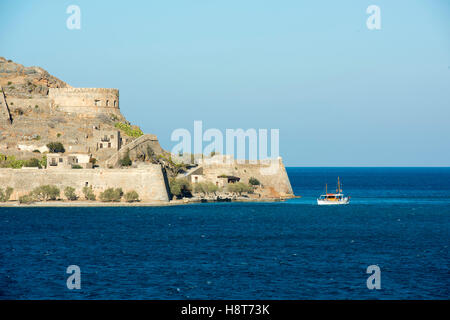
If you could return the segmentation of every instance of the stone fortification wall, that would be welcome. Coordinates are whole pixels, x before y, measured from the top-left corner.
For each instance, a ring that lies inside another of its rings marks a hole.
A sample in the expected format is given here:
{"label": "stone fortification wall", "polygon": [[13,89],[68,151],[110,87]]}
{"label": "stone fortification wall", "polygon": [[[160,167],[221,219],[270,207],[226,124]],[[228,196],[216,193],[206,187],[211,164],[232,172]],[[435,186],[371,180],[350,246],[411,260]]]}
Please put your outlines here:
{"label": "stone fortification wall", "polygon": [[292,195],[293,191],[285,168],[280,157],[271,163],[268,161],[258,161],[255,163],[248,161],[242,163],[238,161],[234,161],[229,163],[211,164],[203,165],[203,174],[206,180],[212,181],[216,181],[218,176],[223,175],[221,174],[239,177],[241,182],[247,183],[251,177],[257,178],[264,187],[271,188],[281,196],[286,195]]}
{"label": "stone fortification wall", "polygon": [[116,188],[121,187],[124,192],[135,190],[139,195],[140,200],[144,202],[157,201],[166,202],[169,200],[162,170],[160,165],[146,165],[145,167],[129,169],[65,169],[57,170],[35,169],[0,169],[0,184],[4,187],[10,186],[15,189],[10,200],[17,200],[19,196],[29,193],[36,187],[43,185],[55,185],[59,187],[61,191],[61,195],[64,199],[63,191],[65,187],[70,186],[76,189],[76,193],[83,199],[82,189],[85,185],[92,186],[98,200],[98,195],[107,188]]}
{"label": "stone fortification wall", "polygon": [[48,97],[53,101],[53,105],[57,110],[70,113],[77,114],[84,116],[94,116],[100,114],[114,114],[121,117],[119,106],[119,92],[117,89],[95,88],[49,88]]}

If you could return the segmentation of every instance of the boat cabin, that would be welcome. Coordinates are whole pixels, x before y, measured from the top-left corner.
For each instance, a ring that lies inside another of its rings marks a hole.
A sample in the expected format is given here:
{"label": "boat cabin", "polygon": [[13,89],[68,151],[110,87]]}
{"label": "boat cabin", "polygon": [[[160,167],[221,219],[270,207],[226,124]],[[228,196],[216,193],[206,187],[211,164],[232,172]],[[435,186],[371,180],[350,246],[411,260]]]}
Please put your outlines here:
{"label": "boat cabin", "polygon": [[341,200],[345,197],[344,196],[343,194],[325,194],[327,195],[321,195],[319,198],[319,200],[338,201]]}

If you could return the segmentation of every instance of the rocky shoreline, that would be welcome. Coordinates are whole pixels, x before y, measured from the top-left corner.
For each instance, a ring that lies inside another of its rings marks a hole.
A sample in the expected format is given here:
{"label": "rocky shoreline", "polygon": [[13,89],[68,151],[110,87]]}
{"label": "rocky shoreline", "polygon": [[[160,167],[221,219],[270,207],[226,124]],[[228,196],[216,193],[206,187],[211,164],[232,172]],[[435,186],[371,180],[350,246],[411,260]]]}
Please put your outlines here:
{"label": "rocky shoreline", "polygon": [[293,196],[273,198],[263,198],[258,199],[242,196],[238,196],[233,198],[226,198],[210,197],[206,198],[202,197],[196,197],[172,200],[168,202],[159,201],[143,202],[110,202],[88,201],[43,201],[26,204],[22,204],[17,201],[10,201],[5,203],[1,203],[0,207],[154,207],[178,205],[183,205],[199,203],[243,202],[280,202],[295,198],[300,198],[300,196]]}

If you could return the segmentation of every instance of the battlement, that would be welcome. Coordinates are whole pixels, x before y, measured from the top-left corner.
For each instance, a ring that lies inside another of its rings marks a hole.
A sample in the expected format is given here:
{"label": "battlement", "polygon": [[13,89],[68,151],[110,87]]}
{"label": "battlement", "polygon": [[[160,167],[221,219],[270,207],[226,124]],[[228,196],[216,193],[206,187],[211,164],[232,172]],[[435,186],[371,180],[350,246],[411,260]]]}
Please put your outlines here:
{"label": "battlement", "polygon": [[54,95],[54,96],[68,94],[93,93],[106,94],[110,93],[114,94],[118,96],[119,92],[119,90],[118,89],[108,88],[76,88],[70,87],[72,88],[49,88],[49,96]]}
{"label": "battlement", "polygon": [[95,115],[100,113],[104,113],[120,115],[119,106],[119,90],[115,89],[101,88],[49,88],[48,98],[53,101],[53,105],[57,110],[86,116]]}

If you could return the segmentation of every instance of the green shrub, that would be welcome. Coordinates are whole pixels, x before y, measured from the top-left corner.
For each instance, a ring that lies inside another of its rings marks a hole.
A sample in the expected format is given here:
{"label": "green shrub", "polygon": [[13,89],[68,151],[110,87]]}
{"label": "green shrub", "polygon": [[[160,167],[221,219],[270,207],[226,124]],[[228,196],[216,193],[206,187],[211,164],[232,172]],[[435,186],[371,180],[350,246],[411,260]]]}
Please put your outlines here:
{"label": "green shrub", "polygon": [[122,195],[123,197],[123,192],[121,188],[115,188],[117,189],[111,188],[109,188],[100,194],[100,200],[103,202],[120,202]]}
{"label": "green shrub", "polygon": [[95,201],[96,199],[95,195],[93,191],[92,186],[89,187],[85,186],[86,187],[83,187],[82,191],[84,195],[86,200]]}
{"label": "green shrub", "polygon": [[207,182],[203,182],[195,183],[194,186],[194,192],[197,193],[202,193],[206,195],[207,194],[214,193],[218,191],[218,186],[213,183],[209,181]]}
{"label": "green shrub", "polygon": [[24,167],[36,167],[41,168],[40,161],[38,159],[34,158],[27,160],[24,162]]}
{"label": "green shrub", "polygon": [[77,164],[73,164],[72,167],[72,169],[82,169],[82,166]]}
{"label": "green shrub", "polygon": [[185,165],[182,163],[175,163],[172,159],[171,154],[160,154],[156,157],[159,159],[163,159],[168,162],[171,166],[179,168],[183,167]]}
{"label": "green shrub", "polygon": [[177,183],[176,179],[171,179],[169,182],[170,191],[172,195],[176,196],[180,196],[182,192],[181,189],[181,187],[179,183]]}
{"label": "green shrub", "polygon": [[229,192],[231,192],[241,194],[245,192],[251,192],[253,188],[246,184],[241,182],[236,182],[238,183],[232,183],[228,184],[227,188]]}
{"label": "green shrub", "polygon": [[56,200],[60,195],[60,190],[56,186],[50,185],[44,185],[36,188],[32,191],[32,193],[33,197],[37,200],[43,201]]}
{"label": "green shrub", "polygon": [[77,200],[78,198],[76,194],[75,193],[75,189],[72,187],[69,186],[64,189],[64,193],[67,199],[71,201]]}
{"label": "green shrub", "polygon": [[155,152],[153,150],[150,145],[147,145],[147,154],[149,158],[153,158],[155,156]]}
{"label": "green shrub", "polygon": [[255,186],[260,185],[260,181],[257,179],[253,177],[252,176],[249,180],[249,184],[253,186]]}
{"label": "green shrub", "polygon": [[179,197],[187,196],[191,196],[192,187],[188,179],[186,178],[180,178],[176,179],[174,178],[169,181],[169,183],[170,191],[172,195]]}
{"label": "green shrub", "polygon": [[121,130],[127,135],[133,137],[139,137],[143,135],[143,132],[138,128],[132,128],[131,125],[124,123],[120,122],[116,122],[115,125],[115,127]]}
{"label": "green shrub", "polygon": [[24,160],[15,160],[10,162],[10,168],[17,169],[19,169],[23,167],[25,162]]}
{"label": "green shrub", "polygon": [[32,195],[28,194],[27,195],[23,195],[19,197],[19,203],[24,204],[29,204],[35,201],[34,200],[34,199]]}
{"label": "green shrub", "polygon": [[65,151],[65,149],[62,143],[60,142],[50,142],[47,146],[49,149],[51,153],[64,153]]}
{"label": "green shrub", "polygon": [[7,85],[9,86],[13,83],[11,81],[8,81]]}
{"label": "green shrub", "polygon": [[124,197],[126,202],[132,202],[139,201],[139,196],[137,192],[133,190],[126,193],[125,193]]}
{"label": "green shrub", "polygon": [[0,202],[5,202],[9,201],[11,195],[14,189],[10,187],[7,187],[4,191],[1,187],[0,190]]}
{"label": "green shrub", "polygon": [[12,155],[7,157],[6,156],[2,156],[0,162],[0,166],[6,168],[8,168],[19,169],[23,167],[26,161],[24,160],[19,160],[15,158],[16,157]]}
{"label": "green shrub", "polygon": [[58,138],[61,137],[61,133],[57,133],[57,136]]}
{"label": "green shrub", "polygon": [[32,151],[34,152],[32,153],[42,153],[38,150],[36,149]]}
{"label": "green shrub", "polygon": [[131,166],[132,164],[132,160],[131,160],[129,155],[129,151],[128,149],[125,155],[119,162],[121,166]]}
{"label": "green shrub", "polygon": [[40,167],[42,168],[46,168],[47,164],[47,157],[45,154],[40,161]]}

